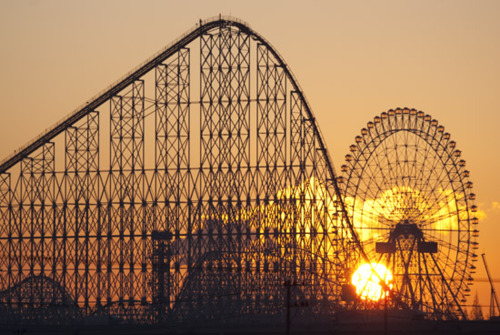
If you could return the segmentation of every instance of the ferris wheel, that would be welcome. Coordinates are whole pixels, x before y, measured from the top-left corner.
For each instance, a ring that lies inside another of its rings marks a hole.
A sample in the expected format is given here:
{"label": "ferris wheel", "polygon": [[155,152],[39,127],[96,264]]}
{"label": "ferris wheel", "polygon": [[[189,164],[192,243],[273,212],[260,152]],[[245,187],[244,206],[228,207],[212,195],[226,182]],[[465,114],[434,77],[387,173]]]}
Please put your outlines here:
{"label": "ferris wheel", "polygon": [[357,287],[360,299],[377,301],[386,294],[392,308],[408,309],[422,312],[434,319],[453,319],[466,317],[463,305],[470,293],[477,256],[478,217],[475,199],[465,162],[450,135],[438,121],[420,111],[399,108],[381,114],[363,128],[345,158],[347,163],[341,166],[342,174],[339,181],[349,216],[366,258],[360,258],[357,267],[369,262],[373,267],[383,266],[391,275],[383,290],[377,290],[375,296],[370,296],[366,286]]}

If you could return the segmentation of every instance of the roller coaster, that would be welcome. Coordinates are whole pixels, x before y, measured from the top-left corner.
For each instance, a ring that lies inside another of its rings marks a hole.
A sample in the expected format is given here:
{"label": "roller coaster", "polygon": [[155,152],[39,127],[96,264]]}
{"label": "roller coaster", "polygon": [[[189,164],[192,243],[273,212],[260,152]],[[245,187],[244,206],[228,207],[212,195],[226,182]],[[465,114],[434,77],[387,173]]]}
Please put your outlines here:
{"label": "roller coaster", "polygon": [[457,320],[467,318],[462,306],[467,298],[475,268],[477,224],[475,198],[462,155],[446,131],[428,115],[409,108],[389,110],[368,123],[350,150],[340,175],[336,174],[316,117],[290,68],[272,45],[247,24],[234,18],[219,17],[203,21],[99,94],[94,97],[0,163],[0,322],[48,325],[69,325],[100,317],[118,319],[122,324],[181,325],[193,322],[282,322],[287,305],[302,306],[296,313],[324,319],[344,311],[380,309],[382,302],[353,293],[351,277],[360,264],[385,263],[395,276],[385,300],[392,308],[418,311],[435,320]]}

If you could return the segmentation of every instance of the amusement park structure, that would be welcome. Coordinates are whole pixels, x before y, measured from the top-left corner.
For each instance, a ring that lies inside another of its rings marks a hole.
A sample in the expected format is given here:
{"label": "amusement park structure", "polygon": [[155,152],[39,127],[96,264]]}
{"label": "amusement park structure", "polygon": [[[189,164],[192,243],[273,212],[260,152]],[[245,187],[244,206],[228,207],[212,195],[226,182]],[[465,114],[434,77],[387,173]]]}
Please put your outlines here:
{"label": "amusement park structure", "polygon": [[428,115],[406,108],[383,113],[361,131],[342,168],[342,176],[337,176],[317,122],[293,73],[270,43],[244,23],[233,18],[217,17],[200,23],[109,88],[100,93],[0,163],[0,323],[17,322],[28,324],[68,325],[99,317],[113,317],[125,323],[180,325],[195,321],[238,320],[242,322],[284,320],[286,305],[302,303],[306,307],[297,312],[326,317],[341,311],[380,308],[382,303],[356,296],[347,297],[354,269],[362,264],[383,263],[395,276],[388,289],[389,308],[419,311],[431,319],[465,319],[462,305],[469,293],[476,258],[477,210],[464,161],[449,134]]}
{"label": "amusement park structure", "polygon": [[429,115],[413,109],[397,109],[381,113],[368,123],[350,147],[350,153],[345,156],[346,162],[341,168],[344,175],[337,179],[343,190],[343,199],[349,209],[351,221],[364,250],[371,262],[385,265],[392,275],[390,298],[392,306],[412,310],[418,310],[439,319],[449,319],[466,318],[463,305],[469,295],[475,269],[478,228],[477,208],[474,204],[475,196],[461,152],[443,126]]}

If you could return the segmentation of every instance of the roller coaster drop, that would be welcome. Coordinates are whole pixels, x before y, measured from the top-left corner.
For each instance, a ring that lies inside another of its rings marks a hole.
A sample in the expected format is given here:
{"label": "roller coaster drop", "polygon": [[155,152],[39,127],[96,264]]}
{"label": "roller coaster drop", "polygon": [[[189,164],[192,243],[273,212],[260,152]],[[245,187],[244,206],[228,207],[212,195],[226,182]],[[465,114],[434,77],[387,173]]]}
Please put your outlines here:
{"label": "roller coaster drop", "polygon": [[[285,301],[307,301],[307,313],[332,315],[335,311],[356,307],[341,296],[356,265],[372,261],[373,255],[357,223],[356,213],[344,199],[352,196],[350,189],[340,189],[324,140],[302,91],[283,59],[267,41],[243,22],[220,17],[202,22],[114,85],[95,97],[0,164],[0,323],[15,320],[35,324],[69,324],[94,316],[114,316],[131,323],[183,322],[189,320],[251,319],[270,320],[283,317]],[[458,271],[470,276],[472,250],[466,249]],[[430,318],[461,318],[460,312],[437,313],[425,303]],[[464,224],[459,231],[461,238],[473,232]],[[283,283],[297,283],[288,297]],[[407,293],[393,299],[408,304]],[[460,305],[452,301],[447,307],[455,309]],[[422,310],[421,303],[410,306]],[[462,216],[457,220],[474,220]]]}

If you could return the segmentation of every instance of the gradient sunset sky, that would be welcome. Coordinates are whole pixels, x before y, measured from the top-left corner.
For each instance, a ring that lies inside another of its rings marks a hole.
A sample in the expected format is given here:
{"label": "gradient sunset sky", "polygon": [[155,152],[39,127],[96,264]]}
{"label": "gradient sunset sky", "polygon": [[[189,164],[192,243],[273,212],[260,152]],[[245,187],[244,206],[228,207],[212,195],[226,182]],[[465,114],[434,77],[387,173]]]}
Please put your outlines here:
{"label": "gradient sunset sky", "polygon": [[[220,15],[230,15],[245,21],[255,30],[269,40],[284,58],[302,86],[320,126],[337,171],[360,129],[382,112],[395,107],[415,108],[431,115],[442,124],[460,149],[470,171],[479,208],[487,215],[480,223],[479,254],[486,253],[492,275],[500,280],[500,1],[403,1],[190,1],[46,0],[0,0],[0,160],[11,153],[195,25],[199,20]],[[478,281],[473,287],[471,301],[477,288],[482,306],[489,304],[489,284]],[[477,278],[485,279],[486,275],[479,257]]]}

